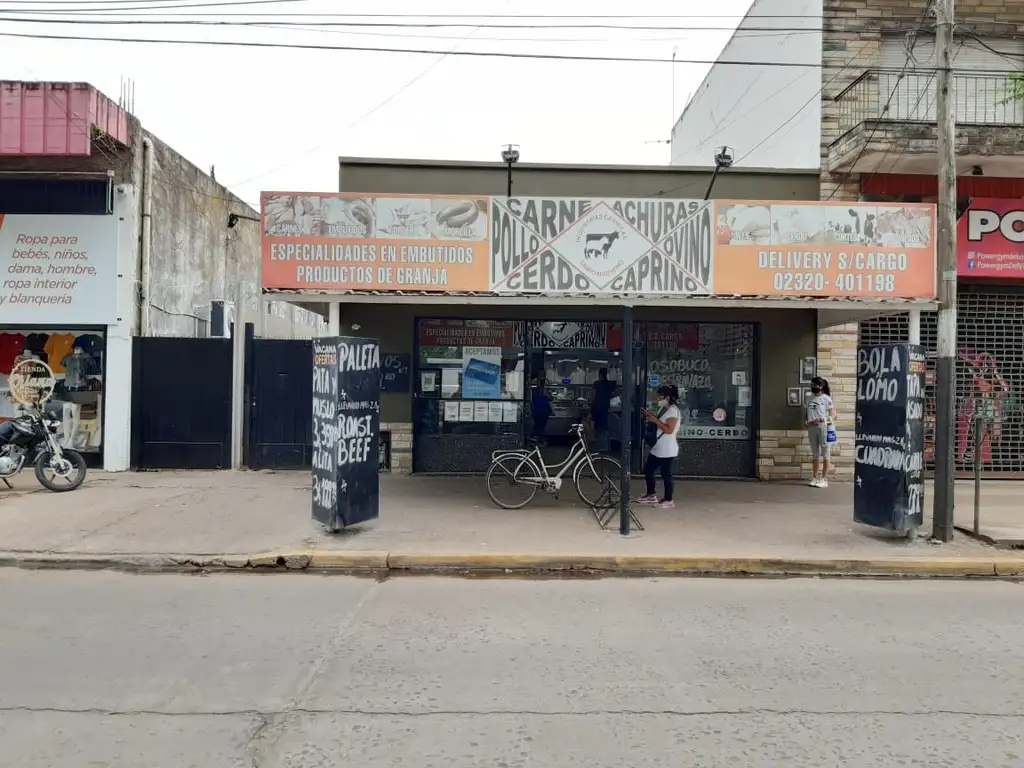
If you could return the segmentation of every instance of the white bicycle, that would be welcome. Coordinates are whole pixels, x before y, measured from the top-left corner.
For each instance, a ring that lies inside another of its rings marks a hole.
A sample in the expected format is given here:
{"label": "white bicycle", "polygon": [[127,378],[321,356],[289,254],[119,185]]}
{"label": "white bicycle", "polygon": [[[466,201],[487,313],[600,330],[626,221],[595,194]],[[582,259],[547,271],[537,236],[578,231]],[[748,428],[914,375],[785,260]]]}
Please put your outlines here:
{"label": "white bicycle", "polygon": [[[494,453],[486,477],[487,490],[493,503],[502,509],[522,509],[533,499],[539,489],[557,497],[561,490],[565,476],[571,472],[571,481],[579,498],[592,509],[617,503],[620,494],[622,470],[621,463],[614,458],[588,451],[583,424],[573,424],[569,434],[575,432],[578,439],[564,460],[556,464],[546,465],[538,445],[529,450],[499,451]],[[517,493],[523,497],[515,499]]]}

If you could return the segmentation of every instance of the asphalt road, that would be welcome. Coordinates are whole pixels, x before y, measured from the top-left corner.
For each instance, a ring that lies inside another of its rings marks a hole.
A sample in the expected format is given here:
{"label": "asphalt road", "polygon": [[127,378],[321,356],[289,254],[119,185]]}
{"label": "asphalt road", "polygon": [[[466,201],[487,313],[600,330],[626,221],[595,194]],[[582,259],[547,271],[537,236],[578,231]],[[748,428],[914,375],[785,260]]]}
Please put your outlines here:
{"label": "asphalt road", "polygon": [[549,766],[879,767],[899,766],[1017,768],[1024,764],[1024,584],[955,582],[648,580],[559,581],[422,579],[367,580],[303,575],[150,576],[5,570],[0,579],[0,765],[114,768],[400,766],[459,768]]}

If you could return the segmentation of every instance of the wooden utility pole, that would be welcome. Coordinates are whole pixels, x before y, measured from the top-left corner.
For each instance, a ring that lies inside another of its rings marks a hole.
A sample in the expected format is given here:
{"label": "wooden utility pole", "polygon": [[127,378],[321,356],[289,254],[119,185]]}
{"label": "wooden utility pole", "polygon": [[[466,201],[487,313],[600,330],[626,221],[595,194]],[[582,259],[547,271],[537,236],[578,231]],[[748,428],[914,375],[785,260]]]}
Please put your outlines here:
{"label": "wooden utility pole", "polygon": [[955,416],[957,324],[957,251],[956,241],[957,183],[955,140],[955,101],[953,67],[954,0],[934,0],[936,24],[938,184],[937,237],[938,318],[937,323],[935,468],[933,510],[933,537],[941,541],[949,541],[953,538],[955,491]]}

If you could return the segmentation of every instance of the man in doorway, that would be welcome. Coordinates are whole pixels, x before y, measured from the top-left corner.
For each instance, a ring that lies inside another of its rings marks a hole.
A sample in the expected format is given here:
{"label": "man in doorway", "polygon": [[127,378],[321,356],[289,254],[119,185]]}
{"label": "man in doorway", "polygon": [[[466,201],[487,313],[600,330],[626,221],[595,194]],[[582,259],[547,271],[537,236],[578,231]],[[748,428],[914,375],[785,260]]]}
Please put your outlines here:
{"label": "man in doorway", "polygon": [[533,387],[531,389],[531,413],[533,424],[533,431],[532,438],[538,443],[542,444],[545,439],[547,425],[552,413],[552,409],[549,395],[546,391],[546,382],[545,375],[542,371],[536,374]]}
{"label": "man in doorway", "polygon": [[609,450],[609,434],[611,402],[618,388],[616,382],[608,380],[608,368],[601,368],[598,372],[598,378],[593,384],[590,399],[591,416],[594,428],[595,446],[598,450]]}

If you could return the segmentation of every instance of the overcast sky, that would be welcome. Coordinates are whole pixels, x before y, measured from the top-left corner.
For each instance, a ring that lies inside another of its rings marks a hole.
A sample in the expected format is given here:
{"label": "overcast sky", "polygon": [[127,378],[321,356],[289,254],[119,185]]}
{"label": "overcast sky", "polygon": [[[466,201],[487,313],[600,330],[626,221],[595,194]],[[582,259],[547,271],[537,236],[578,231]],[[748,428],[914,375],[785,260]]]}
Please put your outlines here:
{"label": "overcast sky", "polygon": [[[146,127],[202,168],[215,165],[217,179],[252,203],[262,189],[334,191],[337,187],[336,159],[340,155],[496,160],[504,143],[520,144],[523,162],[666,164],[669,158],[668,136],[673,122],[709,67],[703,64],[675,64],[675,92],[670,59],[714,60],[749,6],[751,0],[717,0],[712,4],[671,0],[493,0],[489,2],[385,0],[363,6],[331,0],[314,0],[234,6],[227,0],[84,0],[74,3],[18,3],[22,18],[42,19],[42,11],[76,8],[75,23],[15,23],[15,14],[0,11],[0,31],[57,35],[255,41],[289,44],[428,49],[438,54],[326,51],[0,38],[0,79],[88,81],[117,101],[123,77],[135,81],[134,110]],[[442,55],[450,50],[657,58],[666,63],[582,62]],[[558,18],[512,18],[511,15],[576,15],[563,23],[646,26],[654,29],[488,29],[487,24],[557,25]],[[459,19],[351,17],[372,7],[377,14],[478,14],[486,7],[492,15]],[[329,23],[440,23],[448,21],[469,26],[441,28],[325,27]],[[120,25],[81,22],[153,19],[231,22],[214,28],[163,23]],[[246,21],[262,25],[240,27]]]}

